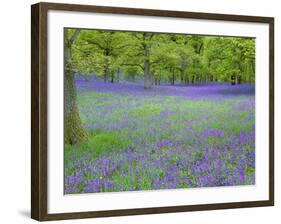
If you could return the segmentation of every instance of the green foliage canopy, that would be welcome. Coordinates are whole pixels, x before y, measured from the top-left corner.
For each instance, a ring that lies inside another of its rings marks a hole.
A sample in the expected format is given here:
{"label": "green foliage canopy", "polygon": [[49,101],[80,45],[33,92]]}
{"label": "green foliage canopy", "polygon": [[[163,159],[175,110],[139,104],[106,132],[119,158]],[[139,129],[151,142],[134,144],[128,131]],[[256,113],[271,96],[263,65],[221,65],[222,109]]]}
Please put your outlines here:
{"label": "green foliage canopy", "polygon": [[[146,78],[148,74],[150,79],[155,80],[155,84],[160,84],[160,80],[166,82],[173,84],[177,81],[183,84],[199,82],[210,82],[215,81],[226,82],[235,81],[235,83],[251,83],[255,81],[255,38],[228,37],[173,34],[168,34],[136,32],[81,30],[79,35],[72,46],[72,59],[77,71],[84,74],[89,74],[93,72],[104,78],[105,82],[109,80],[113,82],[118,74],[122,72],[127,79],[133,79],[137,76]],[[70,29],[69,36],[73,33],[75,29]]]}

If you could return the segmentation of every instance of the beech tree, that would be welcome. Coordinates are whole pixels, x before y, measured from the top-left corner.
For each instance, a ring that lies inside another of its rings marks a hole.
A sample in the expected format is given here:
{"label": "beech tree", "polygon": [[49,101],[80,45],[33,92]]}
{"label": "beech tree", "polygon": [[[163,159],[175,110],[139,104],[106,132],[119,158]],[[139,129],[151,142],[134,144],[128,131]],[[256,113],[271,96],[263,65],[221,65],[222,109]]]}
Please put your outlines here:
{"label": "beech tree", "polygon": [[[109,31],[83,30],[79,38],[79,43],[78,41],[76,47],[78,55],[88,58],[92,62],[90,67],[93,68],[93,65],[95,71],[102,74],[105,84],[109,79],[113,83],[115,74],[118,70],[120,66],[118,58],[123,54],[124,47],[128,47],[127,43],[124,41],[126,38],[126,33],[124,33]],[[87,68],[81,68],[82,71],[89,69]],[[84,55],[83,56],[83,52],[88,54]]]}
{"label": "beech tree", "polygon": [[72,57],[72,51],[73,45],[77,38],[80,32],[79,29],[72,30],[68,29],[64,29],[64,59],[65,63],[64,78],[64,139],[65,143],[70,144],[76,144],[81,142],[87,140],[88,136],[83,126],[79,115],[77,103],[77,92],[75,84],[74,76],[76,71],[75,64]]}
{"label": "beech tree", "polygon": [[[153,80],[151,69],[151,66],[153,62],[151,60],[151,51],[153,44],[153,40],[154,34],[152,33],[148,33],[144,32],[142,33],[128,33],[128,38],[127,40],[130,44],[130,48],[127,48],[127,50],[125,53],[124,58],[123,56],[124,61],[122,64],[123,67],[131,67],[129,70],[142,70],[143,74],[144,82],[144,89],[148,89],[152,88]],[[132,67],[135,67],[135,69],[132,69]],[[126,70],[128,71],[128,69],[124,69]]]}
{"label": "beech tree", "polygon": [[161,34],[146,32],[130,32],[110,31],[82,30],[79,36],[73,45],[74,55],[77,70],[84,74],[95,72],[97,74],[103,77],[104,82],[110,81],[114,82],[116,76],[120,78],[120,74],[124,74],[127,79],[134,80],[138,76],[143,80],[145,89],[150,89],[153,85],[159,85],[159,83],[168,82],[173,85],[177,82],[183,85],[191,85],[195,83],[211,82],[215,81],[232,82],[235,84],[246,82],[254,82],[255,66],[255,40],[250,38],[228,37],[219,37],[177,34]]}

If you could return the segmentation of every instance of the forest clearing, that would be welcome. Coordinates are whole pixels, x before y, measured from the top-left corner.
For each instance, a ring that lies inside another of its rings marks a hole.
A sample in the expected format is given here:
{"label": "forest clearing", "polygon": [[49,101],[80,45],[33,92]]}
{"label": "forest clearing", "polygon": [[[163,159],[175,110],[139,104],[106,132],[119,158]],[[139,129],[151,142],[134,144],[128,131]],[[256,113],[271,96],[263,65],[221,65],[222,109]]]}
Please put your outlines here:
{"label": "forest clearing", "polygon": [[65,27],[64,34],[64,160],[64,189],[66,194],[81,193],[150,190],[245,185],[255,185],[255,38],[207,36],[176,34],[69,29]]}
{"label": "forest clearing", "polygon": [[65,145],[65,193],[116,191],[143,190],[238,185],[254,184],[255,166],[255,134],[254,85],[246,84],[232,86],[228,84],[216,84],[191,87],[173,86],[160,86],[149,91],[137,84],[106,84],[102,82],[76,81],[78,89],[78,103],[82,122],[90,136],[88,142],[75,146]]}

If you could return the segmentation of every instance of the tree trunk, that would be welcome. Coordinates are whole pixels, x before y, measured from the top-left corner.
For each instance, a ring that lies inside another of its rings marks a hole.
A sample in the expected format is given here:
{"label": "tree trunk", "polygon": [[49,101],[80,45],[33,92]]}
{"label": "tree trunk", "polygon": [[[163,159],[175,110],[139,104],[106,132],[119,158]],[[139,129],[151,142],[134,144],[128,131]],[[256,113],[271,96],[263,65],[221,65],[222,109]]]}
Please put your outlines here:
{"label": "tree trunk", "polygon": [[77,96],[75,83],[74,76],[74,71],[71,58],[71,44],[74,42],[69,42],[67,38],[67,33],[65,33],[65,50],[64,54],[65,60],[64,85],[64,142],[67,144],[75,144],[80,143],[87,140],[88,136],[83,126],[80,118],[78,109],[77,104]]}
{"label": "tree trunk", "polygon": [[236,83],[236,77],[237,76],[233,75],[231,77],[231,85],[235,85]]}
{"label": "tree trunk", "polygon": [[237,84],[241,84],[242,82],[242,77],[243,76],[239,75],[237,77]]}
{"label": "tree trunk", "polygon": [[119,84],[120,77],[120,72],[121,74],[120,68],[118,68],[117,73],[116,77],[117,75],[116,79],[116,83],[117,81]]}
{"label": "tree trunk", "polygon": [[194,84],[195,80],[195,76],[193,74],[191,81],[192,84]]}
{"label": "tree trunk", "polygon": [[174,85],[175,81],[175,73],[173,68],[172,75],[172,85]]}
{"label": "tree trunk", "polygon": [[144,87],[145,89],[149,89],[152,88],[151,77],[150,72],[150,68],[149,61],[146,59],[145,58],[144,65]]}
{"label": "tree trunk", "polygon": [[114,72],[112,72],[111,77],[111,83],[114,83]]}
{"label": "tree trunk", "polygon": [[251,60],[251,67],[254,74],[255,74],[255,60]]}
{"label": "tree trunk", "polygon": [[144,58],[145,56],[144,63],[144,88],[147,89],[151,89],[152,87],[152,82],[153,82],[151,73],[150,72],[150,60],[149,62],[150,50],[148,44],[146,43],[147,33],[144,33]]}
{"label": "tree trunk", "polygon": [[188,85],[189,84],[189,80],[186,76],[185,78],[185,85]]}
{"label": "tree trunk", "polygon": [[242,75],[240,75],[244,73],[244,72],[242,67],[240,63],[239,64],[239,68],[240,72],[237,76],[237,81],[236,79],[237,82],[235,83],[240,84],[242,83]]}
{"label": "tree trunk", "polygon": [[64,114],[65,124],[64,137],[65,143],[70,144],[76,144],[84,141],[87,140],[87,134],[83,126],[80,118],[76,100],[77,96],[76,95],[76,90],[74,82],[74,76],[73,72],[69,71],[67,72],[66,70],[64,81],[65,79],[64,91],[65,101]]}
{"label": "tree trunk", "polygon": [[180,80],[182,85],[184,85],[184,71],[182,68],[180,71]]}
{"label": "tree trunk", "polygon": [[144,88],[147,89],[153,88],[152,87],[152,77],[150,73],[150,63],[148,58],[149,56],[149,51],[147,46],[145,46],[144,55],[145,55],[144,66]]}
{"label": "tree trunk", "polygon": [[105,65],[104,72],[104,83],[108,82],[107,81],[108,75],[108,67],[109,66]]}
{"label": "tree trunk", "polygon": [[195,77],[195,82],[197,82],[201,83],[201,79],[200,75],[197,74]]}

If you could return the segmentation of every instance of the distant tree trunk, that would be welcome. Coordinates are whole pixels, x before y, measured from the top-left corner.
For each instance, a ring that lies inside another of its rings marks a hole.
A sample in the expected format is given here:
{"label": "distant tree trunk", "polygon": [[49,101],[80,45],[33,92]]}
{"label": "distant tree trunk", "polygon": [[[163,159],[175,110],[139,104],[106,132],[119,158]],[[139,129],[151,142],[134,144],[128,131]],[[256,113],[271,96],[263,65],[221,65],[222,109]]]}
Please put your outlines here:
{"label": "distant tree trunk", "polygon": [[235,85],[236,83],[236,77],[237,76],[233,75],[231,77],[231,85]]}
{"label": "distant tree trunk", "polygon": [[76,144],[87,140],[88,136],[83,126],[79,115],[77,103],[77,95],[74,77],[74,71],[72,63],[71,54],[71,48],[72,44],[77,36],[80,30],[76,30],[71,39],[69,41],[68,38],[67,31],[65,31],[65,42],[64,53],[65,61],[64,84],[64,142],[68,144]]}
{"label": "distant tree trunk", "polygon": [[143,41],[144,59],[144,88],[146,89],[150,89],[152,88],[153,80],[152,73],[151,75],[150,68],[150,58],[149,60],[150,54],[150,49],[151,47],[149,42],[146,42],[152,39],[153,34],[145,33],[143,33]]}
{"label": "distant tree trunk", "polygon": [[194,84],[195,80],[195,76],[193,74],[191,81],[192,84]]}
{"label": "distant tree trunk", "polygon": [[144,64],[144,87],[145,89],[149,89],[152,88],[152,78],[150,70],[150,66],[149,55],[150,55],[149,48],[147,45],[148,44],[143,44],[145,45],[144,48],[144,57],[145,55]]}
{"label": "distant tree trunk", "polygon": [[185,84],[184,81],[184,69],[181,69],[180,72],[180,76],[181,84],[185,85],[183,84]]}
{"label": "distant tree trunk", "polygon": [[189,84],[189,80],[187,76],[185,79],[185,85],[188,85]]}
{"label": "distant tree trunk", "polygon": [[237,84],[241,84],[242,82],[242,77],[243,76],[239,75],[237,77]]}
{"label": "distant tree trunk", "polygon": [[[253,77],[255,77],[255,60],[251,60],[251,69],[252,69],[253,74],[254,74]],[[249,78],[249,82],[251,82],[254,81],[251,78]],[[251,77],[251,76],[250,76]]]}
{"label": "distant tree trunk", "polygon": [[154,80],[154,84],[157,85],[157,78],[155,76]]}
{"label": "distant tree trunk", "polygon": [[104,74],[104,83],[108,82],[107,81],[107,73],[105,69]]}
{"label": "distant tree trunk", "polygon": [[242,77],[241,72],[243,75],[244,72],[242,67],[240,63],[239,64],[239,68],[240,74],[237,75],[237,81],[236,79],[237,83],[237,84],[241,84],[242,82]]}
{"label": "distant tree trunk", "polygon": [[117,78],[116,79],[118,83],[120,79],[120,75],[121,71],[120,68],[118,68],[117,73]]}
{"label": "distant tree trunk", "polygon": [[196,82],[197,82],[201,83],[201,79],[200,75],[196,75]]}
{"label": "distant tree trunk", "polygon": [[161,77],[161,69],[159,75],[157,78],[157,84],[160,85]]}
{"label": "distant tree trunk", "polygon": [[107,61],[106,62],[104,68],[104,83],[106,83],[108,78],[109,68]]}
{"label": "distant tree trunk", "polygon": [[172,75],[172,85],[174,85],[175,81],[175,73],[173,68]]}
{"label": "distant tree trunk", "polygon": [[112,72],[111,75],[111,83],[114,83],[114,72]]}
{"label": "distant tree trunk", "polygon": [[152,88],[151,77],[150,71],[150,67],[149,60],[147,59],[145,59],[144,64],[144,87],[145,89],[149,89]]}

